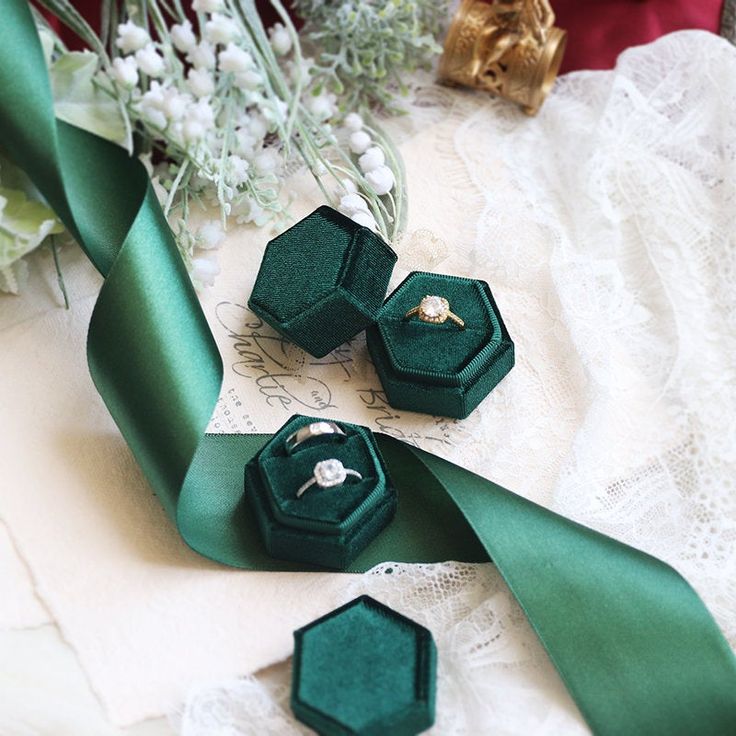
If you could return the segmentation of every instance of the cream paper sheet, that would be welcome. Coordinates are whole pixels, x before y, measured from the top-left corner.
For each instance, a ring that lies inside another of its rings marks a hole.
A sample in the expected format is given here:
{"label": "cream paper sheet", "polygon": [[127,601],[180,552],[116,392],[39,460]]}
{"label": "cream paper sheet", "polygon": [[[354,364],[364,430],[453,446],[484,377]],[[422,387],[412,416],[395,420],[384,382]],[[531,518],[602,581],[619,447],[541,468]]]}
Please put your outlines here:
{"label": "cream paper sheet", "polygon": [[[0,511],[35,582],[36,590],[74,649],[113,722],[122,725],[174,709],[193,681],[253,672],[290,654],[292,630],[334,607],[347,580],[338,574],[266,574],[230,570],[201,558],[186,547],[150,489],[91,383],[85,360],[86,329],[100,281],[79,253],[67,252],[64,271],[73,303],[69,312],[59,306],[51,263],[41,259],[30,290],[20,299],[3,297],[0,403],[2,421]],[[212,430],[231,432],[273,431],[295,412],[319,414],[361,422],[441,449],[459,441],[468,430],[458,423],[396,413],[381,399],[380,386],[365,358],[362,338],[332,356],[297,370],[301,355],[283,356],[273,332],[253,319],[245,306],[269,232],[240,227],[230,232],[218,256],[223,271],[214,288],[203,295],[202,303],[225,360],[225,382]],[[431,161],[435,131],[426,131],[404,147],[410,180],[421,173],[425,186],[412,188],[416,224],[449,237],[453,221],[435,207],[444,180],[441,161]],[[298,200],[294,216],[306,214],[320,203],[310,185],[297,181]]]}

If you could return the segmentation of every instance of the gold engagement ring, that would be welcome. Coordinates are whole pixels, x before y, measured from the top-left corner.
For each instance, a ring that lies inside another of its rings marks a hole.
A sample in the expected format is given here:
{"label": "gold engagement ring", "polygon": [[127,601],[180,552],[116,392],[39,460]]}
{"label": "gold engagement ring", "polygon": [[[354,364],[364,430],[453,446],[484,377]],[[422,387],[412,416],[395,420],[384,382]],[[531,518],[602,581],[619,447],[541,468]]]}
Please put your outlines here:
{"label": "gold engagement ring", "polygon": [[448,300],[442,297],[434,295],[428,295],[423,298],[418,306],[411,309],[405,314],[404,319],[408,319],[417,316],[421,321],[434,324],[442,324],[449,319],[461,329],[465,329],[465,322],[458,316],[451,311]]}

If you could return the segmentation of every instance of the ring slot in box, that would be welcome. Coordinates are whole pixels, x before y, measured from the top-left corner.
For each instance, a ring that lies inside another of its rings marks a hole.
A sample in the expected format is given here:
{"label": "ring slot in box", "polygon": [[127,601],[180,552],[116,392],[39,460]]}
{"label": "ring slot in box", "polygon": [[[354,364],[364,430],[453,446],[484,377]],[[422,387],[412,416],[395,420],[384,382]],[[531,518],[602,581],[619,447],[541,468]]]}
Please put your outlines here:
{"label": "ring slot in box", "polygon": [[397,255],[378,235],[327,206],[322,206],[268,243],[248,305],[255,313],[280,333],[315,357],[323,357],[364,330],[376,318],[384,299]]}
{"label": "ring slot in box", "polygon": [[[456,418],[466,418],[510,370],[514,363],[514,346],[487,283],[479,280],[413,271],[387,299],[376,323],[367,330],[367,340],[369,351],[390,404],[395,408]],[[450,310],[465,323],[464,329],[450,319],[438,324],[424,321],[417,315],[405,316],[431,294],[448,300]]]}
{"label": "ring slot in box", "polygon": [[[392,519],[396,509],[396,496],[372,433],[364,427],[340,422],[346,436],[331,442],[322,437],[314,443],[305,443],[289,455],[286,448],[286,438],[301,427],[320,420],[296,415],[290,419],[245,467],[245,493],[255,513],[264,543],[270,555],[277,558],[344,570]],[[297,491],[313,478],[316,463],[335,458],[347,469],[360,474],[361,478],[350,475],[338,486],[325,489],[314,483],[298,498]]]}

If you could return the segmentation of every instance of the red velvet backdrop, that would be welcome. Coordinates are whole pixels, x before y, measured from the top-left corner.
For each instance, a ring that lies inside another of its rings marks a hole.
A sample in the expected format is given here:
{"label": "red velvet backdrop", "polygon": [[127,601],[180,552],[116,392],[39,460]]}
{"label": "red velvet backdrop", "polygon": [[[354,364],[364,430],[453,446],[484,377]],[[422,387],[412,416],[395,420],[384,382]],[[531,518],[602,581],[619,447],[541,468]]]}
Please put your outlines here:
{"label": "red velvet backdrop", "polygon": [[628,47],[646,43],[662,35],[678,30],[696,28],[718,33],[723,0],[550,0],[557,18],[556,25],[568,31],[568,43],[561,71],[565,72],[577,69],[605,69],[614,66],[618,54]]}
{"label": "red velvet backdrop", "polygon": [[[718,33],[723,0],[551,0],[557,17],[557,25],[567,30],[569,35],[566,55],[562,70],[611,68],[620,51],[630,46],[645,43],[672,31],[690,28],[699,28]],[[72,0],[74,4],[95,28],[99,23],[100,0]],[[268,26],[278,18],[267,0],[258,0],[257,4]],[[79,48],[79,43],[69,33],[62,30],[65,39],[72,48]]]}

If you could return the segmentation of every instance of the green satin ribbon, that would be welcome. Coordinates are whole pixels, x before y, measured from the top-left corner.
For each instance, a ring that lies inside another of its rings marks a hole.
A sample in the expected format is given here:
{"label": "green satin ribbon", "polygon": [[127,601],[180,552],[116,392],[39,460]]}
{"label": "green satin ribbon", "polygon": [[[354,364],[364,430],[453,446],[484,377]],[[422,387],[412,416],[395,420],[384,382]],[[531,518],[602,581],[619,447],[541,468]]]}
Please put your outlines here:
{"label": "green satin ribbon", "polygon": [[[95,307],[88,335],[88,363],[96,386],[144,472],[188,544],[201,554],[229,565],[258,570],[296,569],[266,556],[246,504],[241,503],[243,465],[268,439],[262,435],[204,435],[222,384],[221,359],[143,167],[120,148],[55,119],[47,71],[27,1],[4,0],[0,25],[0,143],[37,185],[106,280]],[[736,734],[736,658],[702,602],[682,577],[663,562],[546,510],[456,465],[382,435],[378,439],[399,493],[400,511],[394,523],[355,564],[360,571],[380,561],[493,560],[524,610],[589,725],[596,734],[631,736],[643,734]]]}

